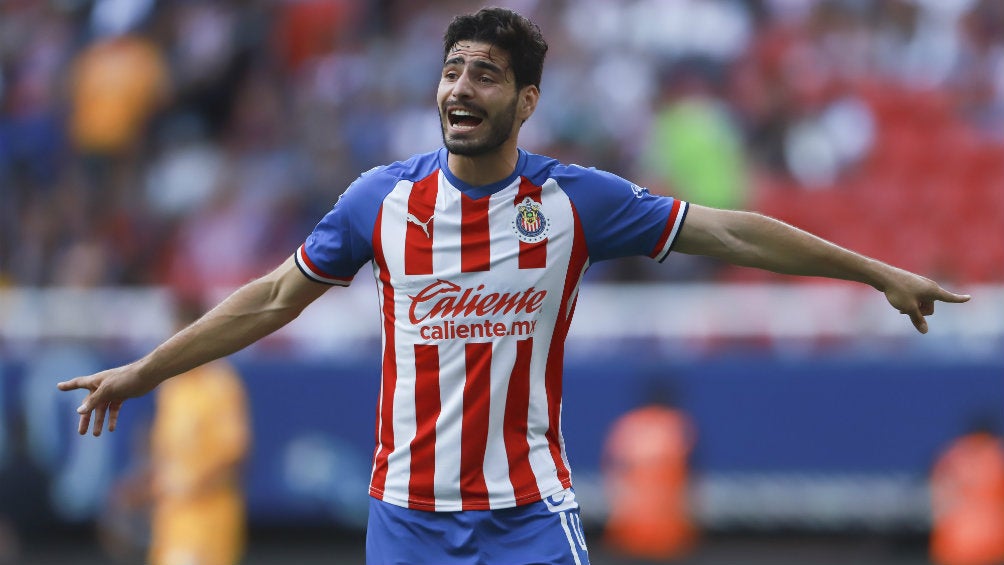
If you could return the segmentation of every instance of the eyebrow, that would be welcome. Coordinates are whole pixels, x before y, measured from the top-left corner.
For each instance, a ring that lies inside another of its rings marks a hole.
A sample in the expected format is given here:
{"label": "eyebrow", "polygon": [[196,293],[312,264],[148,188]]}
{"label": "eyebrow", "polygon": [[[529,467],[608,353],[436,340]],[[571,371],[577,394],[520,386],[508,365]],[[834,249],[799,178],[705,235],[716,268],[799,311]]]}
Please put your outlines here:
{"label": "eyebrow", "polygon": [[[497,73],[501,75],[505,75],[503,68],[491,62],[481,59],[477,59],[471,62],[471,66]],[[465,60],[463,56],[455,56],[448,59],[444,62],[444,67],[455,65],[461,65],[465,64]]]}

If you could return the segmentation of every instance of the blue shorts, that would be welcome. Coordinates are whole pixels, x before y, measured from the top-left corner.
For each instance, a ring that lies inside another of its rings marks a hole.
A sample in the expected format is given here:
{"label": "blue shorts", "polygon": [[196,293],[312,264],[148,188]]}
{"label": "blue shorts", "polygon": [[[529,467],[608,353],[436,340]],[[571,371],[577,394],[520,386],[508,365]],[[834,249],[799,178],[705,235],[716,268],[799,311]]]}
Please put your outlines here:
{"label": "blue shorts", "polygon": [[433,512],[404,508],[375,499],[370,500],[366,547],[366,565],[521,565],[538,564],[561,565],[589,565],[589,559],[578,506],[572,489],[567,489],[539,502],[500,510],[445,512]]}

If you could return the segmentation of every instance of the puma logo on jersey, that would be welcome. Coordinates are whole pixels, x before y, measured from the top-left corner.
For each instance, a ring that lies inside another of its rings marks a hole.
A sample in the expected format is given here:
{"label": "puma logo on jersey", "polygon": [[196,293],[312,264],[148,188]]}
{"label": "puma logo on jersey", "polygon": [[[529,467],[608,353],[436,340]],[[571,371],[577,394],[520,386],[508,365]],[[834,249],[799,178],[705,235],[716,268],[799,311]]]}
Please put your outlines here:
{"label": "puma logo on jersey", "polygon": [[431,237],[429,230],[429,224],[434,218],[435,214],[430,215],[429,219],[424,222],[420,221],[414,214],[408,213],[405,220],[409,223],[415,224],[421,228],[427,237]]}

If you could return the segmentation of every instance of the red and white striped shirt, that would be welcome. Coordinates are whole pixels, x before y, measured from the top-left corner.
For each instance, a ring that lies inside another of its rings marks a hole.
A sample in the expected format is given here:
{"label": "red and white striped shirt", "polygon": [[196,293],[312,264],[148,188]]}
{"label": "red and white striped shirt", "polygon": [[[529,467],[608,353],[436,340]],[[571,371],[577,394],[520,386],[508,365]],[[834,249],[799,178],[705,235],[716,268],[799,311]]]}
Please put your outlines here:
{"label": "red and white striped shirt", "polygon": [[383,345],[382,382],[377,411],[376,440],[370,494],[389,503],[416,509],[443,511],[500,509],[534,502],[572,485],[561,432],[563,349],[583,274],[592,262],[620,256],[645,254],[661,261],[667,256],[683,222],[687,203],[654,195],[612,174],[570,165],[523,151],[512,177],[490,186],[470,187],[449,173],[444,149],[367,172],[354,182],[296,253],[297,263],[307,277],[329,284],[347,285],[363,263],[371,261],[379,292]]}

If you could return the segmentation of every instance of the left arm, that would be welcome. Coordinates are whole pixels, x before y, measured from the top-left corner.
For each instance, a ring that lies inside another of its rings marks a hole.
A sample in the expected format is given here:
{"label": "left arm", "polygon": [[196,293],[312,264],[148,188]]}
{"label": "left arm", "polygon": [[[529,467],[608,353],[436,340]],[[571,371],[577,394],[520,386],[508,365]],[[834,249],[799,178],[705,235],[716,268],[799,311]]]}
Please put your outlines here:
{"label": "left arm", "polygon": [[673,249],[683,253],[704,255],[720,259],[736,265],[758,268],[784,274],[842,279],[867,284],[884,293],[890,304],[900,312],[909,316],[919,332],[926,333],[928,328],[925,316],[933,314],[935,301],[958,303],[969,301],[970,296],[952,293],[942,288],[932,280],[851,251],[778,220],[757,213],[715,209],[691,204]]}

